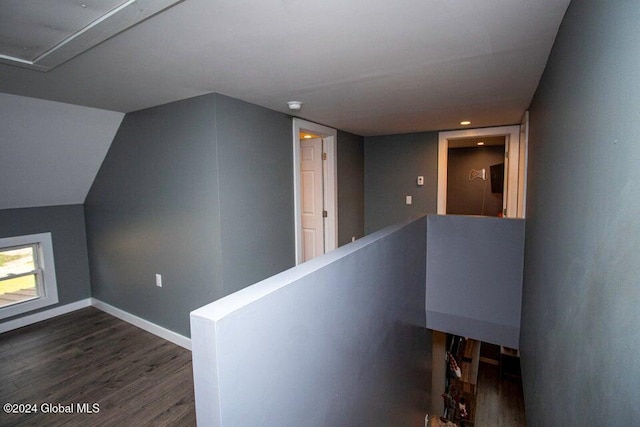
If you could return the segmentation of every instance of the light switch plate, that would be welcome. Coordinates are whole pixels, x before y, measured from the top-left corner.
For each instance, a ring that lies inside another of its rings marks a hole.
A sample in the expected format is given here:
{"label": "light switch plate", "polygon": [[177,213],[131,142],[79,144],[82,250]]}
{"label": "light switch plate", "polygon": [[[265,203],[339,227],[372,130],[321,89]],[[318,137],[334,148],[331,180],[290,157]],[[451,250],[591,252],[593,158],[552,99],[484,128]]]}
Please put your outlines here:
{"label": "light switch plate", "polygon": [[407,205],[411,205],[412,203],[412,196],[406,196],[406,203]]}

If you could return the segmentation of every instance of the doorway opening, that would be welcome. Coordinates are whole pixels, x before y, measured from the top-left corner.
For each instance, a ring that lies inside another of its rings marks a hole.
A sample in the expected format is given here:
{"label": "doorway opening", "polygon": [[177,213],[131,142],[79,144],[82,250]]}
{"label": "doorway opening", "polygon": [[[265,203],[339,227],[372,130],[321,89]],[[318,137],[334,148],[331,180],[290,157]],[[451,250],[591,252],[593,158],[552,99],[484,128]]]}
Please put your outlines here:
{"label": "doorway opening", "polygon": [[491,136],[489,137],[475,137],[450,140],[448,147],[447,199],[446,214],[502,217],[505,208],[503,194],[504,186],[505,136]]}
{"label": "doorway opening", "polygon": [[301,119],[293,118],[294,181],[295,241],[296,265],[332,250],[336,248],[338,239],[337,208],[337,163],[336,148],[337,130]]}
{"label": "doorway opening", "polygon": [[[510,218],[524,218],[525,182],[526,177],[526,138],[521,138],[521,125],[499,127],[453,131],[439,133],[438,158],[438,181],[437,214],[456,213],[457,207],[453,206],[450,213],[448,206],[449,148],[463,148],[471,142],[477,147],[491,150],[490,144],[504,144],[502,168],[497,160],[486,167],[470,167],[467,172],[466,180],[486,182],[486,191],[484,195],[485,209],[480,204],[480,211],[482,215],[489,215],[487,208],[487,201],[490,205],[492,201],[486,194],[499,191],[500,171],[503,170],[502,199],[502,216]],[[495,177],[491,180],[492,166],[496,166],[492,169]],[[484,142],[484,146],[478,146],[478,142]]]}
{"label": "doorway opening", "polygon": [[457,425],[468,427],[476,425],[500,425],[499,420],[505,420],[509,426],[526,426],[523,391],[520,367],[520,355],[519,350],[433,330],[432,387],[432,417],[442,416]]}

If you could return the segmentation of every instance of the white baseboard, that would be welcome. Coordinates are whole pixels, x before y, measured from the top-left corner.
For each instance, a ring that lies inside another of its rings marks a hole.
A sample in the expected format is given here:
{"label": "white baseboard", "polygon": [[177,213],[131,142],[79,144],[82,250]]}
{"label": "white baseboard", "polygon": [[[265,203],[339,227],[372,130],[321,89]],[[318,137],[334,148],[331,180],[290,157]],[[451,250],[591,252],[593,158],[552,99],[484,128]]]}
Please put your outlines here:
{"label": "white baseboard", "polygon": [[95,298],[91,298],[91,305],[98,309],[135,326],[182,347],[188,350],[191,350],[191,339],[175,332],[160,326],[108,304]]}
{"label": "white baseboard", "polygon": [[91,306],[92,304],[92,298],[87,298],[78,301],[28,315],[12,320],[0,323],[0,333],[6,332],[26,326],[45,320]]}
{"label": "white baseboard", "polygon": [[92,306],[113,316],[184,348],[191,351],[191,339],[182,335],[160,326],[94,298],[87,298],[72,303],[39,312],[16,319],[0,323],[0,333],[6,332],[26,326],[84,308]]}

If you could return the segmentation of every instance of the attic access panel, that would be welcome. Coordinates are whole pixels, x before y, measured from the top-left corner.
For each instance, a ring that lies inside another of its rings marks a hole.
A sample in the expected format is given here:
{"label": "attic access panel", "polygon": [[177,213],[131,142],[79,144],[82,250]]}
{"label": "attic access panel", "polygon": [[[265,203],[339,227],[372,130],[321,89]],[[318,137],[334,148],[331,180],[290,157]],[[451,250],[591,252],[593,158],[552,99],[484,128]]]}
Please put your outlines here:
{"label": "attic access panel", "polygon": [[7,64],[43,71],[47,71],[92,48],[96,45],[183,0],[3,0],[0,6],[0,62]]}

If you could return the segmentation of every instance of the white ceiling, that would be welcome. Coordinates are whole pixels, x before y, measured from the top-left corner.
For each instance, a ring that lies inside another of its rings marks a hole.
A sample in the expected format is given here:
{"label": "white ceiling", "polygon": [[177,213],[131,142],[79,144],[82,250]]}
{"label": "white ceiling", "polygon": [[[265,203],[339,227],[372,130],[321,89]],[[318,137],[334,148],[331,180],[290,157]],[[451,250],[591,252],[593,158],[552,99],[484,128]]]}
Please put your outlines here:
{"label": "white ceiling", "polygon": [[55,0],[43,2],[18,0],[4,0],[0,12],[0,52],[5,55],[29,61],[33,61],[37,58],[80,30],[126,1],[124,0],[84,0],[80,2]]}
{"label": "white ceiling", "polygon": [[4,94],[0,93],[0,158],[2,162],[0,169],[0,209],[71,204],[83,204],[94,179],[124,116],[122,113]]}
{"label": "white ceiling", "polygon": [[237,0],[231,1],[187,0],[112,38],[47,73],[0,65],[0,91],[4,92],[123,112],[128,112],[209,92],[217,92],[287,113],[286,101],[297,100],[305,103],[299,117],[363,135],[373,135],[459,128],[459,120],[468,119],[477,127],[518,123],[533,96],[569,0],[347,0]]}
{"label": "white ceiling", "polygon": [[43,71],[51,69],[170,6],[183,0],[3,0],[0,9],[0,62]]}

